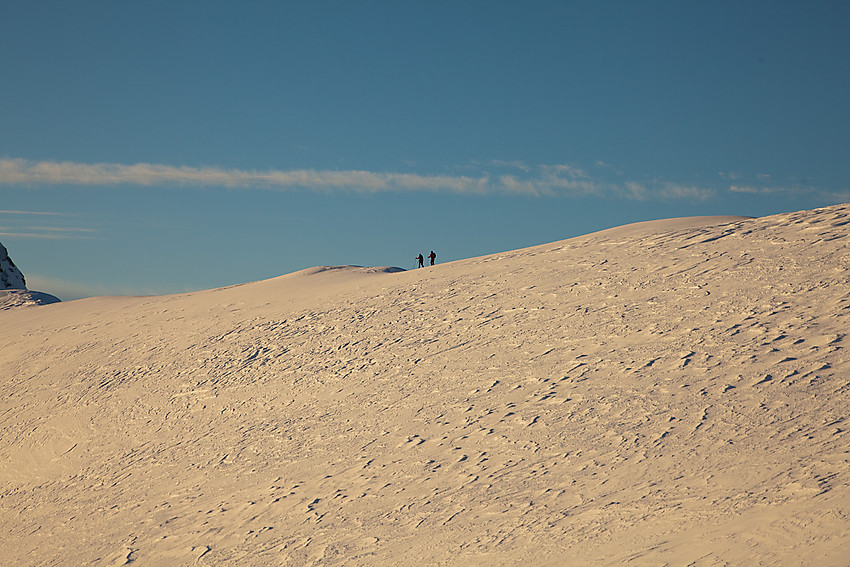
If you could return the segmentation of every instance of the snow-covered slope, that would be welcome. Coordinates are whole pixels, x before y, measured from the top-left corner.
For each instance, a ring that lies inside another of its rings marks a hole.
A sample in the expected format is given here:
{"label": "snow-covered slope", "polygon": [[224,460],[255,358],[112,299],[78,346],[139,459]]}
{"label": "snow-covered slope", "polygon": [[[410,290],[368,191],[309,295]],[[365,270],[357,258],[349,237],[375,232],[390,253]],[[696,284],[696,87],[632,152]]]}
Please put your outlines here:
{"label": "snow-covered slope", "polygon": [[6,248],[0,242],[0,290],[11,289],[26,289],[26,285],[24,276],[16,266],[9,256]]}
{"label": "snow-covered slope", "polygon": [[18,289],[10,289],[8,290],[0,290],[0,311],[25,307],[30,307],[55,303],[62,300],[52,295],[40,292]]}
{"label": "snow-covered slope", "polygon": [[175,296],[90,299],[0,313],[0,554],[7,564],[272,565],[733,565],[843,565],[850,556],[850,434],[850,365],[846,337],[850,322],[850,206],[840,206],[771,217],[675,220],[619,229],[541,246],[397,273],[352,267],[310,270],[251,284]]}

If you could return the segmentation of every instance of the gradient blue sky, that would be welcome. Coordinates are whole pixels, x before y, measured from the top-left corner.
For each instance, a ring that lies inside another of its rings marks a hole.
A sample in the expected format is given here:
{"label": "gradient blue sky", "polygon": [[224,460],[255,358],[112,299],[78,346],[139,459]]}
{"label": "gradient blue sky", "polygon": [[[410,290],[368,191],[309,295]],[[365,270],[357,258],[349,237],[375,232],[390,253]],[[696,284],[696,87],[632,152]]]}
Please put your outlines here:
{"label": "gradient blue sky", "polygon": [[842,1],[413,1],[51,2],[4,2],[0,23],[0,239],[33,288],[67,299],[104,294],[155,294],[204,289],[268,278],[311,266],[349,264],[413,267],[415,254],[435,249],[441,262],[549,242],[631,222],[668,217],[723,214],[760,216],[850,201],[850,3]]}

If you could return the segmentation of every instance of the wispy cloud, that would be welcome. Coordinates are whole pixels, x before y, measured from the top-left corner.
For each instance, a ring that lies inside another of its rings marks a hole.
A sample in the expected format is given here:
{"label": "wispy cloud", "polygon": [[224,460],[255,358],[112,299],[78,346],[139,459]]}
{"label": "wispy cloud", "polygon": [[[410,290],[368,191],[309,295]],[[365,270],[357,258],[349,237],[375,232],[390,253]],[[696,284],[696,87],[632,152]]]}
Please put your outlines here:
{"label": "wispy cloud", "polygon": [[480,177],[371,172],[355,170],[338,171],[326,170],[253,171],[212,167],[174,166],[142,163],[130,165],[105,163],[89,164],[70,162],[34,161],[6,158],[0,160],[0,184],[15,185],[72,185],[95,186],[126,185],[149,186],[184,185],[235,188],[251,188],[335,190],[340,189],[368,192],[395,191],[447,191],[461,193],[483,193],[492,188],[486,175]]}
{"label": "wispy cloud", "polygon": [[0,210],[0,214],[15,215],[44,215],[57,216],[62,213],[51,212],[37,211],[29,211],[7,210]]}
{"label": "wispy cloud", "polygon": [[665,199],[682,199],[705,200],[716,196],[716,190],[693,185],[686,185],[667,182],[660,184],[656,195]]}
{"label": "wispy cloud", "polygon": [[[64,222],[68,220],[68,215],[63,213],[38,211],[0,210],[0,237],[6,237],[20,239],[40,239],[57,240],[89,238],[98,230],[83,227],[47,225],[48,222]],[[33,224],[36,220],[40,224]]]}
{"label": "wispy cloud", "polygon": [[490,165],[501,168],[510,168],[517,169],[528,172],[532,169],[525,163],[517,160],[513,161],[499,160],[491,160]]}
{"label": "wispy cloud", "polygon": [[639,201],[662,200],[676,200],[685,199],[695,201],[704,201],[716,196],[717,192],[712,188],[680,184],[655,180],[649,183],[626,182],[621,186],[616,186],[615,193],[621,197],[632,200]]}
{"label": "wispy cloud", "polygon": [[742,193],[764,195],[818,195],[822,196],[830,194],[829,192],[810,186],[790,185],[786,186],[772,185],[760,185],[755,182],[750,184],[738,184],[729,186],[729,191],[736,193]]}
{"label": "wispy cloud", "polygon": [[781,193],[787,193],[791,192],[791,188],[779,187],[757,187],[750,185],[732,185],[728,188],[731,192],[740,193],[758,194],[767,195]]}
{"label": "wispy cloud", "polygon": [[530,166],[522,162],[492,161],[485,165],[477,164],[471,174],[427,175],[412,173],[378,172],[355,170],[278,170],[256,171],[210,167],[174,166],[142,163],[130,165],[109,163],[91,164],[2,158],[0,162],[0,185],[153,186],[198,186],[243,189],[336,191],[341,190],[370,193],[385,192],[446,192],[458,194],[498,194],[536,196],[602,196],[638,200],[661,199],[704,199],[715,195],[713,190],[659,182],[641,184],[619,180],[613,182],[596,178],[579,168],[564,164]]}
{"label": "wispy cloud", "polygon": [[728,190],[733,193],[776,198],[799,197],[815,197],[824,204],[836,204],[850,202],[850,189],[829,190],[808,185],[791,184],[787,185],[761,185],[758,181],[768,181],[772,179],[770,175],[760,174],[754,182],[743,184],[734,184],[729,186]]}
{"label": "wispy cloud", "polygon": [[21,229],[0,226],[0,236],[21,239],[35,239],[56,240],[79,239],[88,238],[96,231],[92,229],[59,228],[55,227],[29,227]]}
{"label": "wispy cloud", "polygon": [[63,237],[53,234],[38,233],[13,230],[4,230],[0,227],[0,237],[6,237],[22,239],[62,239]]}

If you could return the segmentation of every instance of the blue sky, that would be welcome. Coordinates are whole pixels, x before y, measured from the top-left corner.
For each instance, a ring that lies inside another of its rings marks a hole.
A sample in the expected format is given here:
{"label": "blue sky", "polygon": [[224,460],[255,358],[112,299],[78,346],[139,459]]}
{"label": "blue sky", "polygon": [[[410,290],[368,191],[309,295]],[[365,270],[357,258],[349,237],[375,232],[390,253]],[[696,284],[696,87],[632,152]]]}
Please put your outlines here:
{"label": "blue sky", "polygon": [[268,278],[311,266],[340,264],[414,266],[414,255],[435,250],[441,262],[554,241],[626,223],[668,217],[723,214],[760,216],[850,201],[850,4],[840,1],[565,1],[161,2],[45,1],[5,3],[0,26],[0,239],[33,288],[67,299],[104,294],[155,294],[204,289]]}

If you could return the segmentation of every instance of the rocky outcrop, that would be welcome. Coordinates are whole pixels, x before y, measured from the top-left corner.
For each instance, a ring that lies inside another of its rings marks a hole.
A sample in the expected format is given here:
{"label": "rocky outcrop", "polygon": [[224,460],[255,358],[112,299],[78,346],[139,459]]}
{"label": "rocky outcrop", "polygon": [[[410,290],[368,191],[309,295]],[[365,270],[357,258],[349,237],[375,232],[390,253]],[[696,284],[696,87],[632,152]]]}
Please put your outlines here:
{"label": "rocky outcrop", "polygon": [[9,256],[6,248],[0,242],[0,290],[15,289],[26,289],[26,284],[24,276],[16,266]]}
{"label": "rocky outcrop", "polygon": [[34,306],[60,302],[60,299],[52,295],[40,292],[27,290],[25,277],[10,258],[6,249],[0,242],[0,311],[22,307]]}

